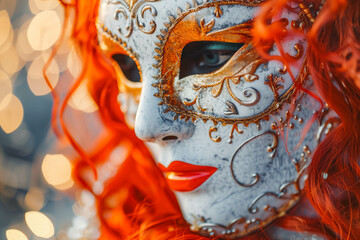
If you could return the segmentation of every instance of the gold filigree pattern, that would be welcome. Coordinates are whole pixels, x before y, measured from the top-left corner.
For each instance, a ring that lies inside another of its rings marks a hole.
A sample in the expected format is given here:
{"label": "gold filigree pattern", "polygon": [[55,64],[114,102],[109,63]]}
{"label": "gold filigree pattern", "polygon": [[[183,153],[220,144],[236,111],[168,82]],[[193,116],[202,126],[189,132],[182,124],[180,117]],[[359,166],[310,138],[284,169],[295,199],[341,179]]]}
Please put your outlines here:
{"label": "gold filigree pattern", "polygon": [[[113,33],[101,23],[97,22],[96,25],[98,31],[99,45],[102,51],[111,57],[110,55],[116,53],[118,53],[125,54],[133,59],[137,66],[139,73],[139,74],[142,79],[142,73],[138,59],[137,55],[133,50],[132,48],[127,46],[126,42],[125,42],[115,34]],[[129,81],[129,84],[137,84],[139,88],[139,84]]]}
{"label": "gold filigree pattern", "polygon": [[309,8],[302,3],[299,3],[299,6],[301,9],[306,15],[309,20],[310,20],[311,24],[315,21],[315,19],[311,12]]}
{"label": "gold filigree pattern", "polygon": [[[316,16],[317,16],[318,12],[316,12],[313,5],[310,5],[310,7],[305,6],[302,2],[301,4],[300,2],[299,7],[302,10],[299,12],[299,16],[297,20],[295,20],[291,21],[291,26],[293,30],[303,33],[306,30],[310,29],[314,21]],[[314,14],[312,13],[313,11],[314,13]],[[320,6],[319,9],[320,11]]]}
{"label": "gold filigree pattern", "polygon": [[209,135],[210,139],[215,142],[219,142],[221,141],[221,137],[217,136],[214,138],[212,135],[212,133],[217,131],[218,129],[216,127],[212,126],[211,128],[210,126]]}
{"label": "gold filigree pattern", "polygon": [[[281,187],[279,195],[271,192],[262,194],[261,198],[257,198],[258,202],[263,196],[271,196],[282,199],[289,198],[289,201],[285,205],[278,209],[272,207],[268,205],[263,206],[264,211],[271,212],[272,214],[268,219],[262,220],[258,218],[249,218],[241,217],[233,220],[230,224],[226,226],[218,224],[210,223],[206,222],[205,220],[197,226],[194,230],[198,232],[202,235],[207,237],[220,236],[225,239],[235,239],[246,235],[260,228],[264,227],[279,217],[284,215],[287,211],[297,203],[300,197],[299,193],[293,196],[289,196],[287,193],[287,189],[292,185],[296,183],[292,182],[291,184],[286,184]],[[257,204],[254,201],[253,204]]]}
{"label": "gold filigree pattern", "polygon": [[287,53],[287,56],[295,60],[300,59],[303,55],[303,50],[304,52],[302,44],[298,43],[294,45],[294,49],[296,50],[296,54],[293,56]]}
{"label": "gold filigree pattern", "polygon": [[224,112],[225,115],[229,115],[238,114],[237,108],[236,107],[232,102],[228,101],[225,102],[226,106],[226,110],[228,111]]}
{"label": "gold filigree pattern", "polygon": [[[279,217],[283,216],[286,212],[296,204],[300,198],[300,191],[297,187],[299,183],[300,179],[304,172],[303,170],[295,180],[288,183],[283,184],[280,188],[278,193],[270,192],[266,192],[256,197],[250,205],[248,209],[251,214],[256,214],[259,210],[259,208],[255,206],[262,198],[267,197],[272,197],[278,199],[288,199],[287,203],[280,208],[271,207],[270,205],[264,205],[262,209],[265,211],[272,213],[269,217],[263,220],[257,217],[249,218],[242,217],[232,220],[229,225],[225,226],[219,224],[209,223],[204,220],[203,222],[199,224],[195,230],[204,236],[209,237],[216,236],[220,236],[225,239],[233,239],[244,236],[260,228],[264,227]],[[289,188],[294,185],[295,191],[294,193],[290,193]]]}
{"label": "gold filigree pattern", "polygon": [[218,18],[222,16],[223,13],[219,5],[215,5],[214,15]]}
{"label": "gold filigree pattern", "polygon": [[341,123],[341,119],[339,117],[335,116],[330,117],[326,115],[328,115],[330,111],[328,107],[326,106],[319,114],[319,121],[321,125],[320,126],[316,135],[316,137],[317,143],[321,143],[320,142],[329,132],[335,128]]}
{"label": "gold filigree pattern", "polygon": [[203,17],[200,21],[200,23],[201,35],[205,35],[210,32],[213,27],[215,24],[215,20],[213,19],[209,22],[206,24],[205,25],[205,21]]}
{"label": "gold filigree pattern", "polygon": [[249,183],[243,183],[238,180],[235,173],[234,169],[234,165],[235,157],[240,150],[246,145],[254,140],[269,134],[272,138],[272,143],[266,149],[266,151],[270,153],[270,158],[272,159],[276,153],[276,152],[278,145],[278,136],[274,133],[270,131],[263,133],[256,136],[246,141],[242,144],[240,146],[235,152],[232,157],[230,167],[231,173],[233,178],[236,183],[242,187],[251,187],[258,183],[260,176],[257,172],[252,174],[253,181]]}
{"label": "gold filigree pattern", "polygon": [[[277,109],[284,101],[290,101],[292,95],[295,91],[297,85],[301,83],[307,76],[307,72],[304,65],[297,77],[295,83],[291,86],[280,96],[278,96],[268,108],[261,112],[252,116],[235,118],[236,115],[232,114],[233,118],[215,116],[208,113],[206,108],[202,107],[198,100],[204,90],[209,89],[210,94],[215,98],[219,96],[225,87],[233,100],[237,103],[244,106],[252,106],[256,104],[261,97],[259,91],[250,86],[242,88],[241,96],[237,96],[239,89],[235,94],[232,88],[238,84],[255,81],[259,78],[255,73],[256,69],[266,61],[260,58],[252,48],[250,43],[252,23],[248,22],[222,30],[213,30],[213,19],[206,23],[205,20],[196,21],[193,13],[205,8],[214,8],[214,15],[222,5],[232,4],[249,5],[249,2],[233,1],[229,1],[223,2],[218,1],[214,2],[206,2],[200,5],[196,4],[192,6],[188,5],[184,13],[180,8],[177,11],[177,18],[169,14],[169,22],[164,23],[165,28],[163,34],[157,36],[160,41],[156,45],[155,51],[159,54],[155,58],[158,62],[152,66],[159,69],[159,75],[153,76],[159,82],[152,85],[159,90],[155,95],[163,100],[159,104],[166,104],[175,114],[175,118],[191,119],[193,121],[200,117],[204,122],[211,120],[225,124],[242,124],[246,126],[251,123],[259,123],[260,119],[269,120],[269,114]],[[231,60],[216,72],[209,75],[204,74],[193,76],[196,82],[192,82],[193,88],[196,94],[190,99],[179,99],[173,84],[179,70],[181,51],[186,44],[193,41],[208,41],[241,42],[245,44]],[[297,53],[293,58],[302,57],[302,46],[294,46]],[[198,111],[192,110],[186,107],[196,104]],[[223,69],[228,74],[220,77],[220,73]],[[186,29],[187,35],[179,34]],[[166,51],[170,45],[173,51]],[[228,106],[226,106],[224,112],[228,110]],[[244,59],[240,59],[241,54]],[[250,4],[252,7],[257,5]],[[218,77],[215,73],[219,73]]]}
{"label": "gold filigree pattern", "polygon": [[[241,105],[248,106],[253,106],[259,101],[260,97],[259,91],[250,87],[243,90],[243,99],[238,98],[234,93],[230,85],[230,81],[234,84],[239,84],[241,81],[252,82],[260,78],[255,73],[256,69],[262,64],[266,62],[256,54],[255,48],[254,50],[249,43],[247,46],[243,46],[232,58],[226,65],[215,73],[198,75],[193,84],[193,89],[198,92],[194,100],[186,101],[182,101],[186,106],[190,106],[196,103],[200,106],[198,98],[202,91],[210,87],[212,96],[216,98],[221,94],[224,84],[225,83],[227,90],[232,98]],[[200,107],[203,112],[205,110]]]}
{"label": "gold filigree pattern", "polygon": [[243,134],[244,132],[243,130],[239,130],[238,127],[238,125],[237,124],[233,124],[233,125],[229,138],[228,142],[231,143],[232,143],[233,135],[233,134],[235,131],[239,134]]}
{"label": "gold filigree pattern", "polygon": [[[127,44],[120,39],[114,34],[100,23],[96,23],[96,25],[98,32],[99,46],[103,52],[110,59],[113,54],[123,54],[128,56],[132,58],[136,64],[141,78],[142,78],[141,70],[140,65],[138,61],[137,55],[132,48],[128,47]],[[133,82],[128,79],[124,74],[117,63],[114,60],[113,62],[114,69],[116,73],[119,92],[120,93],[126,94],[127,99],[132,99],[137,105],[140,101],[140,97],[142,89],[142,82]],[[129,127],[134,127],[134,122],[135,116],[131,116],[134,115],[128,111],[129,107],[130,101],[126,101],[125,105],[122,105],[121,108],[125,115],[125,119]]]}
{"label": "gold filigree pattern", "polygon": [[280,84],[280,82],[284,83],[284,79],[281,77],[273,76],[273,74],[269,74],[271,75],[267,76],[267,81],[266,79],[265,84],[269,86],[273,92],[274,94],[274,98],[276,102],[279,98],[279,94],[278,92],[279,90],[284,88],[284,86]]}
{"label": "gold filigree pattern", "polygon": [[[154,95],[162,99],[159,105],[167,105],[167,111],[174,112],[174,120],[179,119],[190,120],[194,121],[200,117],[204,122],[211,120],[215,122],[219,122],[224,125],[229,124],[234,125],[241,124],[247,126],[251,123],[256,123],[260,129],[260,120],[268,120],[271,113],[275,111],[286,101],[290,101],[291,97],[295,91],[295,87],[303,81],[307,76],[307,72],[304,64],[293,85],[280,96],[279,95],[268,108],[258,114],[249,117],[235,118],[237,111],[229,111],[230,107],[227,103],[224,107],[224,117],[219,117],[207,113],[205,108],[202,107],[196,96],[192,100],[184,99],[180,101],[176,97],[176,93],[172,85],[174,79],[178,70],[176,65],[181,63],[179,57],[182,53],[171,51],[165,52],[167,43],[181,50],[176,41],[174,42],[170,36],[180,24],[189,25],[187,28],[192,30],[185,36],[180,36],[188,38],[188,42],[199,40],[199,35],[204,40],[231,42],[241,42],[246,43],[251,41],[250,33],[253,24],[249,22],[223,30],[213,30],[214,24],[214,18],[205,24],[205,20],[196,21],[191,14],[205,8],[214,8],[214,17],[218,11],[220,17],[224,16],[220,6],[236,4],[250,6],[258,6],[262,1],[231,1],[223,2],[219,1],[198,3],[196,0],[191,3],[185,3],[185,12],[179,8],[177,10],[177,17],[170,15],[168,17],[169,21],[164,23],[165,29],[160,30],[161,35],[156,36],[161,41],[154,44],[157,46],[155,50],[158,55],[154,56],[157,62],[152,66],[160,70],[159,74],[153,77],[159,81],[151,85],[160,91]],[[200,94],[205,89],[209,88],[211,96],[218,97],[225,88],[235,103],[241,104],[244,106],[251,106],[257,103],[261,97],[259,91],[250,86],[233,92],[233,87],[239,84],[254,81],[259,77],[255,74],[256,68],[266,61],[261,59],[253,58],[254,62],[243,69],[243,73],[247,71],[251,74],[239,74],[242,69],[238,69],[238,76],[234,70],[232,77],[224,76],[216,82],[212,79],[210,84],[209,81],[193,83],[194,89]],[[135,12],[136,7],[139,10],[142,5],[144,11],[150,11],[150,8],[146,8],[142,4],[149,2],[154,2],[160,0],[140,1],[131,1],[127,1],[128,8]],[[102,30],[106,32],[113,41],[126,48],[126,44],[123,40],[102,25]],[[297,59],[303,55],[303,49],[300,43],[294,46],[296,53],[292,58]],[[200,112],[195,112],[184,107],[194,105],[195,103]],[[108,0],[109,3],[117,4],[121,0]],[[285,74],[287,70],[285,65],[281,74]],[[130,53],[129,55],[138,63],[135,57]],[[232,138],[235,127],[233,128],[231,135]],[[193,41],[191,35],[195,36]],[[232,118],[225,117],[231,115]],[[247,48],[245,46],[242,51]],[[235,95],[240,93],[240,96]]]}
{"label": "gold filigree pattern", "polygon": [[[120,6],[115,10],[114,15],[114,20],[120,20],[120,16],[121,14],[126,22],[125,31],[119,27],[118,30],[120,34],[127,38],[132,34],[134,27],[134,22],[140,31],[147,34],[151,34],[155,32],[157,26],[154,20],[150,20],[149,24],[151,28],[147,28],[145,23],[140,20],[140,18],[144,19],[144,14],[148,11],[153,17],[157,17],[157,10],[151,5],[147,3],[150,3],[159,1],[161,0],[141,0],[126,2],[123,0],[107,0],[106,3],[109,4],[115,4]],[[118,24],[121,25],[123,24]]]}
{"label": "gold filigree pattern", "polygon": [[[203,218],[200,217],[201,221],[196,223],[196,231],[207,237],[220,236],[225,239],[235,239],[244,236],[257,229],[264,227],[272,221],[282,216],[300,200],[302,185],[307,176],[307,168],[309,165],[312,151],[308,145],[303,145],[298,152],[298,157],[291,159],[296,170],[296,174],[293,179],[282,183],[277,191],[270,191],[264,192],[256,196],[250,203],[248,207],[248,212],[250,215],[246,217],[240,217],[232,221],[227,225],[222,225],[208,222]],[[319,115],[319,123],[317,137],[315,141],[320,139],[322,135],[329,131],[340,122],[337,117],[330,117],[326,116],[329,110],[325,108]],[[269,157],[274,158],[278,144],[278,133],[269,131],[252,138],[251,138],[243,143],[239,148],[240,149],[246,144],[256,139],[267,134],[271,134],[273,137],[273,142],[266,150],[270,153]],[[300,102],[304,95],[304,93],[299,95],[297,99],[293,99],[293,105],[296,106],[296,111],[301,111],[302,108]],[[270,205],[271,199],[287,201],[285,204],[278,208]],[[256,184],[261,179],[258,179],[259,175],[255,173],[251,175],[254,181],[241,187],[250,187]],[[285,110],[285,120],[280,120],[281,123],[286,125],[287,119],[291,119],[291,116],[296,116]],[[257,214],[261,214],[266,212],[270,213],[268,217],[264,219],[260,219]],[[244,185],[241,181],[240,184]]]}
{"label": "gold filigree pattern", "polygon": [[[307,161],[311,154],[311,152],[308,146],[304,145],[302,150],[304,151],[301,155],[301,160],[299,161],[292,159],[294,166],[296,169],[297,174],[294,180],[282,183],[278,192],[273,192],[271,191],[262,193],[254,198],[248,207],[248,211],[251,217],[240,217],[231,221],[229,225],[226,226],[207,222],[203,219],[200,223],[196,223],[196,229],[201,235],[209,237],[216,236],[220,236],[226,239],[232,239],[244,236],[255,230],[265,226],[274,220],[281,216],[299,201],[301,192],[300,182],[306,178]],[[239,150],[246,144],[260,137],[270,134],[273,140],[272,144],[266,149],[270,153],[269,157],[273,158],[276,153],[276,151],[278,144],[278,136],[273,132],[269,131],[254,137],[248,140],[237,149]],[[264,204],[261,208],[260,206],[262,201],[265,197],[278,199],[287,200],[286,204],[279,208],[272,207],[268,204]],[[252,174],[253,180],[250,184],[244,184],[240,182],[233,176],[235,181],[242,187],[251,187],[259,181],[260,177],[257,173]],[[265,219],[261,219],[255,216],[261,211],[268,212],[271,214]]]}

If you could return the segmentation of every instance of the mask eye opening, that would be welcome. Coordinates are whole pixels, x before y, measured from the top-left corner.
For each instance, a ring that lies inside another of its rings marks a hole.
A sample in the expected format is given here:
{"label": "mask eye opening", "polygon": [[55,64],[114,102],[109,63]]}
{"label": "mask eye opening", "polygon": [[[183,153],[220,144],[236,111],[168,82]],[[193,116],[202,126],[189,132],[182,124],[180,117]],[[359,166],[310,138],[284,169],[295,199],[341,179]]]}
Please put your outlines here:
{"label": "mask eye opening", "polygon": [[179,75],[180,79],[193,75],[198,74],[208,74],[214,72],[219,69],[227,63],[231,58],[245,43],[235,43],[212,41],[195,41],[189,43],[183,48],[181,56],[180,69]]}
{"label": "mask eye opening", "polygon": [[111,57],[116,63],[127,79],[128,80],[131,82],[136,83],[141,82],[141,77],[139,69],[136,63],[130,56],[123,54],[113,54]]}

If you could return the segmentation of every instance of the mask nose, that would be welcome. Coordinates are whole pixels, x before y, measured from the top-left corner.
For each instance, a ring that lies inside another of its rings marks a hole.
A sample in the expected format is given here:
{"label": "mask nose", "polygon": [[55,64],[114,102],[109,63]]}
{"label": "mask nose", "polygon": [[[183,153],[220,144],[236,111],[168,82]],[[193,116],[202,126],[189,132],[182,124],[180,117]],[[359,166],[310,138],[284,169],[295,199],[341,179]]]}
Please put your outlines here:
{"label": "mask nose", "polygon": [[160,98],[153,95],[159,91],[154,87],[150,85],[156,81],[153,79],[143,79],[143,87],[139,105],[135,121],[135,133],[139,139],[149,142],[155,142],[161,144],[165,144],[176,141],[180,141],[191,137],[195,129],[194,122],[181,120],[180,119],[174,120],[175,113],[171,111],[164,113],[168,106],[164,105],[159,105]]}

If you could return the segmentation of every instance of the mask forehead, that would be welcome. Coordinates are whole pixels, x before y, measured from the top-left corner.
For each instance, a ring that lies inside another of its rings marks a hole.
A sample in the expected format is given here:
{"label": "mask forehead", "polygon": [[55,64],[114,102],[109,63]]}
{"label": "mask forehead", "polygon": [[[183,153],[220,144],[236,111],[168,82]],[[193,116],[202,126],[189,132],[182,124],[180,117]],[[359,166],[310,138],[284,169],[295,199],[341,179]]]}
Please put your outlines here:
{"label": "mask forehead", "polygon": [[[156,53],[157,44],[167,29],[169,27],[176,24],[181,19],[181,15],[186,16],[191,8],[190,12],[197,12],[196,17],[199,22],[203,17],[206,21],[216,16],[222,15],[224,11],[229,13],[226,18],[218,19],[212,29],[214,30],[238,24],[252,19],[255,11],[255,6],[259,5],[259,3],[243,1],[205,1],[201,4],[195,1],[191,4],[181,0],[150,0],[134,1],[112,0],[102,0],[99,9],[98,23],[101,29],[106,31],[114,41],[126,48],[132,49],[136,49],[137,57],[142,61],[148,61],[148,58],[153,58]],[[232,8],[237,7],[237,9]]]}

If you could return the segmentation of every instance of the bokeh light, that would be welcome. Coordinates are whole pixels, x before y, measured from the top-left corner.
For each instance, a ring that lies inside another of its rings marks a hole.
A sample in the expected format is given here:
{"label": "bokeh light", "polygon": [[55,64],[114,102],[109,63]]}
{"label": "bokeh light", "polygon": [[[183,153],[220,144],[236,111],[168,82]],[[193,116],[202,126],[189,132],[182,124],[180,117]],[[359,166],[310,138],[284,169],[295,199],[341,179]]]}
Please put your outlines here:
{"label": "bokeh light", "polygon": [[0,111],[6,107],[9,103],[11,98],[6,97],[10,94],[12,94],[12,83],[8,75],[4,72],[0,70],[0,87],[1,85],[0,92]]}
{"label": "bokeh light", "polygon": [[8,13],[6,10],[1,10],[0,13],[0,46],[4,44],[8,38],[12,30],[12,27]]}
{"label": "bokeh light", "polygon": [[62,190],[64,190],[72,186],[72,182],[71,173],[72,167],[70,162],[65,156],[61,154],[57,154],[51,155],[52,154],[47,154],[44,158],[43,162],[42,163],[42,172],[45,179],[48,183],[56,188],[57,187],[61,189]]}
{"label": "bokeh light", "polygon": [[87,89],[85,81],[79,86],[71,97],[69,103],[69,105],[73,108],[83,112],[90,113],[95,111],[99,108],[91,97],[90,94]]}
{"label": "bokeh light", "polygon": [[45,202],[44,191],[39,188],[35,187],[33,187],[29,189],[25,197],[24,202],[27,208],[31,210],[36,210],[36,211],[40,210],[43,206]]}
{"label": "bokeh light", "polygon": [[58,190],[64,191],[69,189],[73,187],[74,185],[74,181],[70,178],[68,181],[62,184],[54,185],[52,186]]}
{"label": "bokeh light", "polygon": [[36,14],[43,10],[48,10],[56,8],[58,5],[59,7],[59,1],[55,0],[29,0],[29,7],[32,13],[35,14]]}
{"label": "bokeh light", "polygon": [[67,62],[67,68],[74,77],[78,77],[80,75],[81,69],[81,62],[79,57],[74,48],[73,48],[68,55]]}
{"label": "bokeh light", "polygon": [[16,96],[12,94],[9,94],[2,100],[9,103],[1,110],[0,111],[0,126],[6,133],[10,133],[16,130],[20,125],[23,119],[24,113],[23,107],[21,102]]}
{"label": "bokeh light", "polygon": [[8,13],[6,10],[1,10],[0,13],[0,24],[1,22],[0,29],[1,40],[0,45],[0,54],[6,52],[11,45],[13,41],[14,35],[13,28],[10,22],[9,14]]}
{"label": "bokeh light", "polygon": [[26,22],[22,24],[22,25],[18,31],[18,34],[16,43],[16,47],[18,51],[20,57],[25,61],[30,61],[34,59],[38,56],[38,53],[32,49],[28,40],[27,35],[28,28],[30,24],[31,20],[27,20]]}
{"label": "bokeh light", "polygon": [[[47,94],[51,92],[50,88],[46,82],[42,73],[42,70],[49,56],[47,55],[42,55],[36,59],[32,63],[29,68],[28,73],[27,79],[29,87],[34,94],[40,96],[38,95],[43,95]],[[59,79],[59,68],[55,60],[53,60],[47,70],[47,76],[52,86],[54,89]]]}
{"label": "bokeh light", "polygon": [[[0,0],[0,201],[0,239],[15,240],[33,240],[46,238],[67,240],[92,239],[99,239],[99,222],[96,215],[94,200],[85,199],[79,207],[72,207],[77,206],[78,194],[71,176],[72,164],[65,155],[48,153],[63,153],[72,157],[74,153],[66,143],[58,142],[50,130],[50,119],[52,102],[51,89],[62,90],[74,82],[79,75],[82,67],[81,62],[70,40],[71,27],[64,32],[64,41],[58,46],[56,43],[62,33],[63,9],[58,0]],[[79,112],[92,113],[98,109],[86,88],[86,84],[82,84],[70,99],[67,112]],[[56,45],[58,49],[57,53],[50,63],[46,71],[51,87],[46,82],[43,75],[43,68]],[[50,221],[49,214],[56,217],[56,222]]]}
{"label": "bokeh light", "polygon": [[18,71],[19,69],[23,67],[24,63],[19,57],[18,53],[16,49],[12,44],[7,50],[0,55],[0,65],[4,71],[11,75]]}
{"label": "bokeh light", "polygon": [[24,233],[19,230],[15,229],[8,229],[6,232],[6,236],[7,240],[28,240],[27,236]]}
{"label": "bokeh light", "polygon": [[0,9],[6,9],[10,17],[11,16],[12,16],[16,8],[17,2],[17,0],[13,0],[9,1],[5,0],[0,0]]}
{"label": "bokeh light", "polygon": [[47,49],[53,45],[56,41],[60,35],[61,31],[61,24],[60,19],[56,12],[52,10],[47,10],[41,12],[34,17],[31,22],[28,29],[27,34],[30,45],[34,50],[39,50],[39,51]]}
{"label": "bokeh light", "polygon": [[51,220],[44,214],[40,212],[35,211],[25,212],[25,221],[29,228],[36,236],[44,238],[49,238],[53,236],[54,234],[54,226]]}

